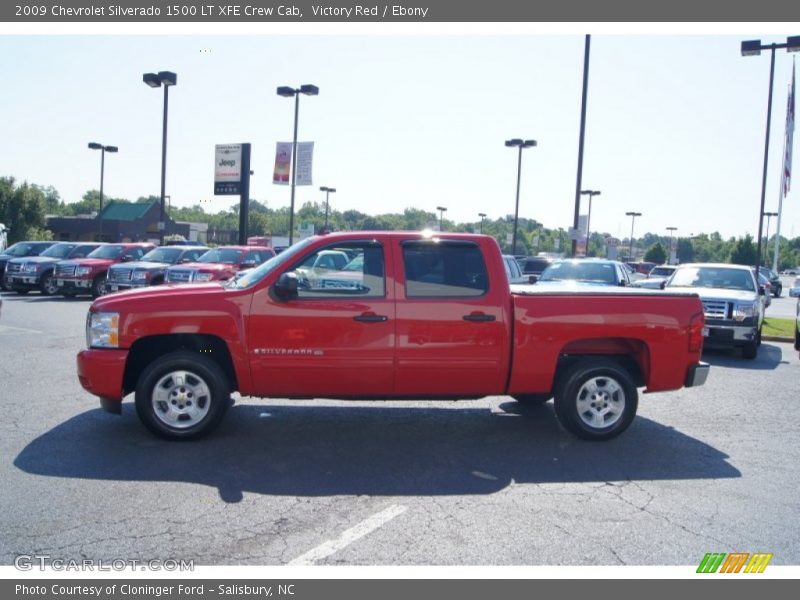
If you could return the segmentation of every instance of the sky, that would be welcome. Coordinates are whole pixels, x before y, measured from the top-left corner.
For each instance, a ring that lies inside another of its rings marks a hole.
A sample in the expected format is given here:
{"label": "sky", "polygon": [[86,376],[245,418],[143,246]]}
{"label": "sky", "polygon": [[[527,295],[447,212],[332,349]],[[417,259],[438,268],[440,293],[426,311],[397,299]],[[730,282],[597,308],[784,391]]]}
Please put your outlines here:
{"label": "sky", "polygon": [[[8,26],[0,30],[0,175],[55,188],[67,202],[99,187],[101,153],[87,149],[88,142],[119,146],[119,154],[105,155],[105,195],[132,199],[160,193],[163,92],[142,83],[144,72],[167,70],[178,73],[178,85],[170,90],[166,193],[175,207],[199,204],[212,213],[235,205],[239,197],[213,195],[214,144],[248,142],[253,145],[251,197],[273,208],[289,206],[290,188],[271,184],[276,142],[292,140],[294,102],[276,95],[276,86],[316,84],[320,96],[300,98],[298,140],[315,142],[313,185],[296,188],[296,204],[325,200],[319,186],[335,187],[330,207],[374,214],[446,206],[446,219],[474,223],[482,211],[492,219],[513,214],[517,179],[517,150],[503,146],[509,138],[535,139],[538,146],[523,151],[519,214],[554,228],[572,226],[578,152],[584,37],[581,33],[511,33],[451,33],[440,27],[427,34],[395,27],[382,36],[379,23],[368,29],[278,34],[251,29],[240,35],[187,29],[155,35],[79,33],[72,31],[16,35]],[[788,23],[786,31],[727,34],[592,32],[583,188],[602,191],[592,202],[591,229],[622,238],[630,235],[631,220],[624,212],[637,211],[635,235],[666,232],[676,226],[679,237],[719,231],[725,238],[757,233],[761,188],[770,56],[741,57],[738,44],[746,38],[781,43],[800,28]],[[777,211],[788,91],[794,54],[777,53],[765,210]],[[798,181],[784,202],[783,235],[800,236],[800,185]]]}

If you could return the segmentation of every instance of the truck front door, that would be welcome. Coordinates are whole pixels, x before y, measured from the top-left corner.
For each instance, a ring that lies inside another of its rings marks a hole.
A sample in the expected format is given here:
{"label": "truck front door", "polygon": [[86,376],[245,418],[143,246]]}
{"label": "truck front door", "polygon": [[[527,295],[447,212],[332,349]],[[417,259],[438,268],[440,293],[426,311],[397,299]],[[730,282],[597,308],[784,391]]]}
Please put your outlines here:
{"label": "truck front door", "polygon": [[266,288],[254,294],[248,327],[248,349],[254,386],[257,395],[279,397],[345,397],[390,395],[394,386],[395,308],[393,290],[387,286],[385,274],[386,250],[380,242],[368,241],[335,243],[304,256],[285,270],[298,278],[297,297],[282,300]]}

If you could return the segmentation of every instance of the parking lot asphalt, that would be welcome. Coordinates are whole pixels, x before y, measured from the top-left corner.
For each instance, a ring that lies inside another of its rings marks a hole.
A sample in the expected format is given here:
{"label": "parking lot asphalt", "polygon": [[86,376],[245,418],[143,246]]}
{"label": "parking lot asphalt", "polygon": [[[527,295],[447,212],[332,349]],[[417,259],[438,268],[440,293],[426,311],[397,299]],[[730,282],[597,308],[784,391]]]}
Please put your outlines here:
{"label": "parking lot asphalt", "polygon": [[800,420],[794,418],[800,367],[797,352],[787,343],[764,343],[755,362],[725,352],[703,355],[713,368],[705,387],[640,397],[639,417],[621,437],[605,443],[582,442],[559,428],[550,405],[525,409],[506,396],[459,402],[354,402],[239,399],[215,434],[195,443],[158,441],[141,426],[128,400],[121,416],[106,414],[76,380],[75,355],[83,346],[87,301],[4,294],[0,326],[0,394],[4,415],[0,427],[0,564],[12,564],[17,555],[37,553],[65,559],[193,559],[196,564],[487,565],[697,565],[706,552],[773,552],[773,564],[800,564],[797,482],[800,478]]}

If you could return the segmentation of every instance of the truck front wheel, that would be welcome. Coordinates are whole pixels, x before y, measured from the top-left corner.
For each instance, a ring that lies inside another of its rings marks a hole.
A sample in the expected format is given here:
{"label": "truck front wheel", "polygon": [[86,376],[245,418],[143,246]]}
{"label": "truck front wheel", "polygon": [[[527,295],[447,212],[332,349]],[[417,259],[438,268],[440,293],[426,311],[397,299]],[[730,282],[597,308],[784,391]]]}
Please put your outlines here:
{"label": "truck front wheel", "polygon": [[570,367],[560,378],[556,391],[554,405],[557,418],[566,429],[582,439],[597,441],[610,439],[620,434],[628,428],[636,414],[638,403],[638,392],[628,371],[612,360],[597,358],[582,359]]}
{"label": "truck front wheel", "polygon": [[156,359],[142,373],[136,388],[135,403],[138,416],[146,427],[157,436],[171,440],[191,440],[203,437],[217,427],[230,403],[230,389],[226,378],[220,367],[213,360],[190,351],[176,351]]}

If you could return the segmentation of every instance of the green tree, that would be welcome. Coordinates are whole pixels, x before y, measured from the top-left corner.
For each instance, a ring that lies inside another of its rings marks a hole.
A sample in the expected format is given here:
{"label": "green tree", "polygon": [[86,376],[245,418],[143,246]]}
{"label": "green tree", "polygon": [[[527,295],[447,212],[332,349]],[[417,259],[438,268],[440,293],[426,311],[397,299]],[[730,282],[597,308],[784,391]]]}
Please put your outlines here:
{"label": "green tree", "polygon": [[661,242],[656,242],[649,247],[644,256],[644,260],[648,262],[653,262],[657,264],[665,264],[667,257],[667,252]]}
{"label": "green tree", "polygon": [[0,222],[4,223],[9,229],[8,242],[12,243],[27,239],[42,239],[45,222],[45,195],[39,187],[26,183],[16,187],[14,178],[0,178]]}
{"label": "green tree", "polygon": [[729,262],[734,264],[749,265],[754,265],[756,261],[756,249],[751,235],[747,234],[744,238],[740,238],[735,241],[730,251]]}

